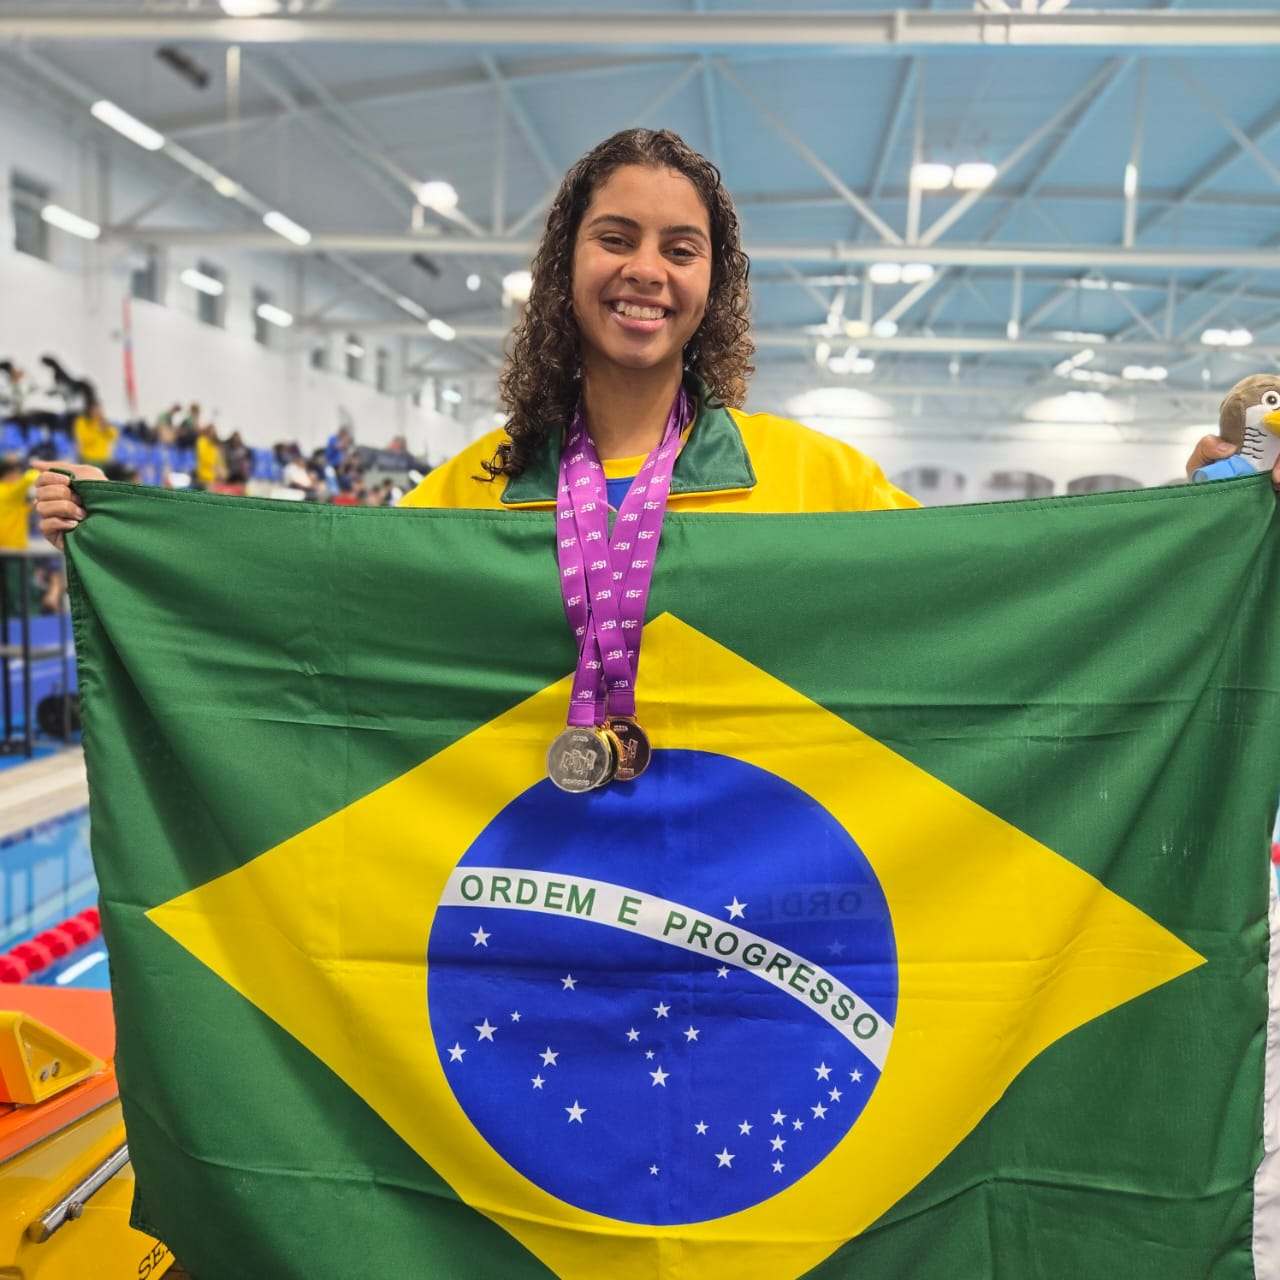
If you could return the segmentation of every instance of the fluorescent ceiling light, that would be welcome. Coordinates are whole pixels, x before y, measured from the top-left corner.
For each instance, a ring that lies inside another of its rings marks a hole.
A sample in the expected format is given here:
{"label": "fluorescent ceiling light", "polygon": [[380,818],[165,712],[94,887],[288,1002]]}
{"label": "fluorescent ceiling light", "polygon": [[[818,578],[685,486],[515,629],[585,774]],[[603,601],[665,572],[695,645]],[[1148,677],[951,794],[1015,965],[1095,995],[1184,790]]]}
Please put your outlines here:
{"label": "fluorescent ceiling light", "polygon": [[161,150],[166,140],[162,134],[146,125],[109,100],[102,99],[94,102],[90,109],[94,117],[144,149],[151,151]]}
{"label": "fluorescent ceiling light", "polygon": [[1104,344],[1108,339],[1106,335],[1097,332],[1064,330],[1052,331],[1051,336],[1056,340],[1075,343],[1098,344]]}
{"label": "fluorescent ceiling light", "polygon": [[446,387],[440,393],[441,399],[449,403],[456,404],[460,403],[462,399],[462,395],[456,388]]}
{"label": "fluorescent ceiling light", "polygon": [[453,341],[456,337],[456,331],[452,325],[437,317],[432,317],[427,323],[427,330],[443,341]]}
{"label": "fluorescent ceiling light", "polygon": [[867,356],[857,356],[848,362],[850,371],[855,374],[868,374],[874,371],[875,367],[875,362],[874,358]]}
{"label": "fluorescent ceiling light", "polygon": [[956,165],[952,184],[959,190],[981,190],[991,185],[997,175],[997,166],[987,162],[967,162]]}
{"label": "fluorescent ceiling light", "polygon": [[311,234],[308,230],[295,222],[279,211],[272,210],[263,215],[264,225],[295,245],[304,246],[310,242]]}
{"label": "fluorescent ceiling light", "polygon": [[471,273],[466,278],[466,288],[470,291],[474,292],[479,290],[482,284],[482,280],[480,275],[476,273]]}
{"label": "fluorescent ceiling light", "polygon": [[220,296],[224,291],[225,283],[194,268],[187,268],[181,272],[179,278],[181,282],[194,289],[211,296]]}
{"label": "fluorescent ceiling light", "polygon": [[344,347],[346,354],[356,359],[362,358],[365,354],[365,349],[358,343],[348,341]]}
{"label": "fluorescent ceiling light", "polygon": [[291,313],[270,303],[261,303],[256,309],[256,315],[266,321],[279,327],[289,327],[293,322],[294,318]]}
{"label": "fluorescent ceiling light", "polygon": [[1125,166],[1123,185],[1123,194],[1129,200],[1136,194],[1138,181],[1138,170],[1134,164],[1130,163]]}
{"label": "fluorescent ceiling light", "polygon": [[857,339],[867,336],[871,330],[869,323],[860,319],[852,319],[844,322],[842,329],[845,336],[852,339]]}
{"label": "fluorescent ceiling light", "polygon": [[942,163],[928,162],[914,164],[910,172],[911,184],[920,190],[929,191],[940,191],[951,185],[954,173],[952,166]]}
{"label": "fluorescent ceiling light", "polygon": [[1014,320],[1009,320],[1006,325],[1006,335],[1008,340],[1015,341],[1020,337],[1020,323]]}
{"label": "fluorescent ceiling light", "polygon": [[239,184],[224,175],[218,175],[213,180],[212,184],[217,193],[225,198],[231,199],[237,197],[241,191]]}
{"label": "fluorescent ceiling light", "polygon": [[281,6],[278,0],[220,0],[221,7],[225,14],[232,17],[252,17],[267,16],[279,12]]}
{"label": "fluorescent ceiling light", "polygon": [[56,204],[49,203],[41,209],[41,219],[51,225],[78,237],[88,240],[97,240],[101,233],[101,228],[98,224],[71,212]]}
{"label": "fluorescent ceiling light", "polygon": [[871,331],[874,336],[884,339],[894,337],[898,331],[898,326],[896,322],[886,317],[873,323]]}
{"label": "fluorescent ceiling light", "polygon": [[903,278],[903,268],[902,264],[891,262],[876,262],[869,265],[867,269],[867,277],[873,284],[898,284]]}
{"label": "fluorescent ceiling light", "polygon": [[906,263],[901,269],[901,280],[903,284],[913,285],[926,282],[932,279],[935,273],[935,268],[929,263]]}
{"label": "fluorescent ceiling light", "polygon": [[1087,348],[1065,359],[1054,367],[1053,372],[1057,375],[1063,377],[1072,376],[1080,367],[1094,358],[1095,352],[1091,348]]}
{"label": "fluorescent ceiling light", "polygon": [[1238,347],[1250,345],[1253,340],[1253,335],[1246,329],[1240,328],[1229,330],[1217,328],[1211,328],[1205,330],[1201,335],[1200,341],[1205,345]]}
{"label": "fluorescent ceiling light", "polygon": [[518,270],[508,273],[503,277],[502,286],[504,294],[513,301],[522,303],[527,302],[531,293],[532,283],[531,273],[526,270]]}
{"label": "fluorescent ceiling light", "polygon": [[827,365],[831,357],[832,353],[831,344],[825,341],[820,341],[815,348],[815,361],[818,365],[823,366]]}
{"label": "fluorescent ceiling light", "polygon": [[1137,381],[1162,382],[1168,377],[1168,369],[1162,366],[1150,366],[1131,365],[1123,367],[1122,376],[1125,380]]}
{"label": "fluorescent ceiling light", "polygon": [[439,213],[449,213],[456,209],[459,201],[458,193],[451,183],[441,180],[432,180],[417,184],[414,189],[418,203],[426,208]]}
{"label": "fluorescent ceiling light", "polygon": [[428,316],[427,311],[422,306],[412,299],[403,295],[397,295],[395,301],[403,310],[421,320],[426,320]]}

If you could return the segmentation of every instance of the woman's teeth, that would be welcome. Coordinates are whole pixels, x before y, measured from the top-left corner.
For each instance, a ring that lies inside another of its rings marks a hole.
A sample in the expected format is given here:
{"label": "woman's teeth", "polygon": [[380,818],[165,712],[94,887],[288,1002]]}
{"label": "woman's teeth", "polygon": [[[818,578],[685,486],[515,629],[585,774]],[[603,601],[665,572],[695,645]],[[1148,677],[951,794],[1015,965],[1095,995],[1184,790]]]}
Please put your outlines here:
{"label": "woman's teeth", "polygon": [[666,314],[664,308],[658,307],[647,307],[621,302],[615,302],[611,305],[615,313],[631,318],[645,320],[655,320],[660,319]]}

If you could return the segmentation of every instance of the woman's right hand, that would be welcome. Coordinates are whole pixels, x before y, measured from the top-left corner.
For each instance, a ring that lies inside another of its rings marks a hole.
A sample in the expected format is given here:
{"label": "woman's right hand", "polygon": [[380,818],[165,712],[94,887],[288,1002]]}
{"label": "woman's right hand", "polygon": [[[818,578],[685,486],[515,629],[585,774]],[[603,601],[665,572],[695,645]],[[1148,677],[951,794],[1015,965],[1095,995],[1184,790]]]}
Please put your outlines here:
{"label": "woman's right hand", "polygon": [[51,468],[62,468],[72,473],[76,479],[106,480],[106,474],[96,466],[58,461],[33,460],[31,465],[42,473],[35,483],[35,503],[42,535],[59,551],[63,551],[65,533],[76,527],[87,515],[71,487],[71,477]]}

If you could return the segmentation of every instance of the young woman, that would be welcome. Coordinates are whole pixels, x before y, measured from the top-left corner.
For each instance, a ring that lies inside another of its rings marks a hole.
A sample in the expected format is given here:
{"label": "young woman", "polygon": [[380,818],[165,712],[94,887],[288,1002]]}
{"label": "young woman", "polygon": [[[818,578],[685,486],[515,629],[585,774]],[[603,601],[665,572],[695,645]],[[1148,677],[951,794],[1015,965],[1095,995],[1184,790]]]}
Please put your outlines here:
{"label": "young woman", "polygon": [[668,502],[673,509],[770,512],[891,508],[918,505],[886,481],[879,467],[848,446],[777,417],[741,413],[753,348],[748,335],[748,261],[741,249],[737,218],[716,168],[669,132],[632,129],[602,142],[569,171],[552,204],[542,242],[533,263],[531,296],[500,383],[509,423],[428,476],[405,500],[405,505],[460,507],[535,507],[555,505],[562,439],[578,407],[607,476],[610,503],[615,508],[645,457],[657,446],[682,386],[690,398],[693,417],[673,472]]}

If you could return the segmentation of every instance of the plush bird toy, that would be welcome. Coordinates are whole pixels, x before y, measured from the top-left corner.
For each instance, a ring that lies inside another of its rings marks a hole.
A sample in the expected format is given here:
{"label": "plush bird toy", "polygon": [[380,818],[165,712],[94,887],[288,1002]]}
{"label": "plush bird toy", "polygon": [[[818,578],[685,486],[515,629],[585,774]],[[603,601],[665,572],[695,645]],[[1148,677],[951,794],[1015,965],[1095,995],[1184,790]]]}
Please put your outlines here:
{"label": "plush bird toy", "polygon": [[1232,456],[1199,469],[1192,476],[1193,481],[1223,478],[1271,470],[1280,452],[1280,375],[1263,374],[1246,377],[1235,385],[1221,403],[1219,414],[1219,434],[1239,451]]}

